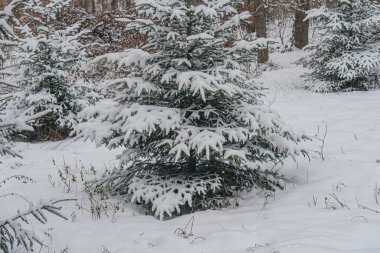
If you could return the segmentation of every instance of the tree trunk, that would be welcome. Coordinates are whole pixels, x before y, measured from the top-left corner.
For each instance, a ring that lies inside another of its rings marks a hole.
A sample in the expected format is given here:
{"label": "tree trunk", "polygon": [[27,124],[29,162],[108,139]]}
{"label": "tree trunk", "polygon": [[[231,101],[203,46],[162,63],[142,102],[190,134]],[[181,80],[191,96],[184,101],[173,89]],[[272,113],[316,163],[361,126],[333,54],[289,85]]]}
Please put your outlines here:
{"label": "tree trunk", "polygon": [[244,11],[247,10],[251,15],[251,16],[248,21],[244,26],[248,34],[249,33],[254,33],[255,31],[255,16],[254,14],[256,9],[254,0],[244,0],[244,4],[245,8],[243,9]]}
{"label": "tree trunk", "polygon": [[298,8],[295,13],[295,20],[293,32],[294,44],[294,46],[300,49],[301,49],[306,46],[309,42],[309,21],[304,21],[304,20],[306,16],[306,11],[310,9],[310,0],[299,0],[298,3]]}
{"label": "tree trunk", "polygon": [[[267,38],[267,12],[264,5],[264,0],[255,0],[256,9],[255,14],[255,30],[258,38]],[[269,55],[268,48],[264,49],[259,50],[258,57],[258,63],[267,63],[269,59]]]}
{"label": "tree trunk", "polygon": [[191,172],[196,170],[196,162],[197,164],[196,154],[195,150],[192,150],[191,149],[189,158],[188,163],[188,171],[192,171]]}
{"label": "tree trunk", "polygon": [[111,11],[116,12],[118,11],[118,0],[111,0]]}
{"label": "tree trunk", "polygon": [[337,3],[337,1],[335,0],[326,0],[326,5],[329,9],[330,8],[336,7]]}
{"label": "tree trunk", "polygon": [[95,14],[96,12],[96,1],[95,0],[91,0],[91,5],[92,9],[91,7],[91,13]]}

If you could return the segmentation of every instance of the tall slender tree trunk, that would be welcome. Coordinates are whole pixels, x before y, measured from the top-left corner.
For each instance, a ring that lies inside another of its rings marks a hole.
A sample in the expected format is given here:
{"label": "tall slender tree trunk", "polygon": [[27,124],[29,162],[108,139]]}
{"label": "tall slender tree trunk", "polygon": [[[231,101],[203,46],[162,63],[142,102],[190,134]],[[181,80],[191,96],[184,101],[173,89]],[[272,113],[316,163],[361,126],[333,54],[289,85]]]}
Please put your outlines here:
{"label": "tall slender tree trunk", "polygon": [[298,0],[298,7],[295,13],[295,20],[293,32],[294,44],[294,46],[301,49],[306,46],[309,42],[309,21],[303,21],[306,17],[306,13],[310,8],[310,0]]}
{"label": "tall slender tree trunk", "polygon": [[95,14],[96,12],[96,1],[94,0],[90,0],[91,2],[91,13]]}
{"label": "tall slender tree trunk", "polygon": [[326,0],[326,6],[329,8],[335,7],[337,4],[337,0]]}
{"label": "tall slender tree trunk", "polygon": [[195,150],[191,150],[190,153],[190,155],[188,159],[188,171],[192,171],[191,172],[195,171],[197,167],[197,163],[196,154]]}
{"label": "tall slender tree trunk", "polygon": [[83,8],[84,8],[86,12],[90,13],[92,9],[91,6],[91,1],[89,0],[83,0]]}
{"label": "tall slender tree trunk", "polygon": [[118,11],[118,0],[111,0],[111,11],[116,12]]}
{"label": "tall slender tree trunk", "polygon": [[[267,11],[264,4],[264,0],[255,0],[256,11],[255,12],[255,30],[258,38],[267,38]],[[267,63],[269,59],[269,53],[268,48],[264,49],[259,50],[258,57],[258,63]]]}

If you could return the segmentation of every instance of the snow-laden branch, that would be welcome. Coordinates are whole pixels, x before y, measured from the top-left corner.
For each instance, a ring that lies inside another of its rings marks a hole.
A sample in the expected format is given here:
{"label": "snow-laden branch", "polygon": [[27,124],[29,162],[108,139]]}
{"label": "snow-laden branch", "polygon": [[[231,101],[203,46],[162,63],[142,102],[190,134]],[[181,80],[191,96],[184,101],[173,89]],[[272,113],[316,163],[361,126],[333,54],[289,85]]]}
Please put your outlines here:
{"label": "snow-laden branch", "polygon": [[110,53],[96,57],[93,62],[97,62],[105,60],[107,62],[113,64],[117,64],[119,68],[122,67],[126,67],[133,66],[133,65],[142,67],[144,66],[147,59],[149,58],[150,54],[140,49],[129,49],[122,52],[114,53]]}
{"label": "snow-laden branch", "polygon": [[2,85],[16,89],[19,89],[19,86],[16,84],[8,82],[4,80],[0,79],[0,85]]}
{"label": "snow-laden branch", "polygon": [[44,111],[43,111],[30,116],[23,116],[17,117],[14,119],[9,120],[1,122],[0,123],[0,129],[12,128],[16,128],[20,130],[28,130],[32,131],[34,129],[27,124],[27,123],[38,119],[43,117],[51,113],[53,111],[49,109]]}
{"label": "snow-laden branch", "polygon": [[32,231],[26,229],[22,226],[21,221],[27,224],[29,224],[28,216],[32,216],[38,221],[44,225],[47,221],[46,213],[50,213],[67,220],[67,218],[59,211],[63,208],[56,205],[62,202],[71,201],[76,199],[62,199],[60,200],[50,200],[46,202],[41,202],[36,205],[31,205],[29,209],[25,211],[21,212],[20,211],[14,216],[4,220],[0,222],[0,239],[1,243],[5,243],[5,245],[0,245],[1,247],[11,248],[15,245],[21,245],[27,250],[31,250],[34,242],[36,242],[41,245],[43,245],[43,241]]}

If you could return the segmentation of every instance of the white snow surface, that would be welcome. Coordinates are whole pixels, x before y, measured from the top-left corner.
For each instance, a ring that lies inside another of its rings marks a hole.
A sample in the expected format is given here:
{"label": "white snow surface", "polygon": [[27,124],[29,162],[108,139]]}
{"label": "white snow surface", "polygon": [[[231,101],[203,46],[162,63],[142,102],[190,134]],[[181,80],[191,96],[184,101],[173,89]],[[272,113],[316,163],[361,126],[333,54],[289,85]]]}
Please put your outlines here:
{"label": "white snow surface", "polygon": [[[70,140],[37,144],[17,143],[15,149],[23,155],[23,159],[1,157],[0,178],[23,173],[33,179],[33,184],[10,181],[0,188],[0,195],[11,192],[18,193],[35,202],[41,199],[60,198],[77,198],[78,205],[74,202],[64,202],[62,212],[70,219],[66,221],[49,215],[49,224],[43,225],[32,223],[31,227],[43,238],[46,245],[41,252],[99,253],[103,252],[122,253],[181,253],[230,253],[248,252],[267,253],[380,253],[380,212],[380,206],[376,201],[376,196],[380,203],[380,191],[375,189],[376,183],[380,188],[380,91],[327,94],[310,93],[299,88],[303,83],[301,75],[307,71],[292,63],[305,53],[297,51],[288,53],[271,55],[275,69],[264,73],[258,79],[269,88],[266,100],[276,109],[287,122],[313,136],[319,131],[318,137],[323,139],[326,125],[327,129],[323,151],[324,161],[316,153],[311,153],[311,160],[301,159],[296,163],[286,160],[281,170],[290,180],[286,189],[266,198],[263,194],[255,191],[244,195],[239,207],[232,207],[220,210],[209,210],[161,221],[154,217],[143,215],[136,206],[125,205],[124,212],[119,211],[113,216],[112,211],[98,219],[93,219],[90,212],[79,209],[78,204],[90,209],[90,204],[81,182],[74,184],[70,193],[66,193],[58,174],[58,169],[62,170],[64,163],[78,172],[82,166],[86,169],[93,165],[98,172],[117,164],[116,156],[121,150],[110,151],[102,147],[97,149],[93,143]],[[25,209],[29,205],[21,199],[0,199],[0,220],[13,215],[16,209]],[[320,151],[321,142],[317,140],[306,144],[311,150]],[[178,228],[183,229],[189,234],[191,225],[184,227],[193,218],[192,234],[180,237]],[[52,239],[44,237],[40,231],[50,232]],[[337,197],[343,206],[336,201],[333,196]],[[363,209],[362,205],[373,210]]]}

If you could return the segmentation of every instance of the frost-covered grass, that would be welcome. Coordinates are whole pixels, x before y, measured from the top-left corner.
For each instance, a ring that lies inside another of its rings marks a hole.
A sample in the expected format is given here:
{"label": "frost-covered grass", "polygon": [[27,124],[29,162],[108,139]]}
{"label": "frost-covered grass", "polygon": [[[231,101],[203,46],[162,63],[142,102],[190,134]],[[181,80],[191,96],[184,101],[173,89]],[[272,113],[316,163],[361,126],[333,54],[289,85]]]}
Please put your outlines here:
{"label": "frost-covered grass", "polygon": [[[272,54],[272,62],[277,65],[277,69],[263,74],[259,79],[269,88],[267,99],[274,109],[278,110],[285,120],[296,128],[303,129],[311,136],[315,135],[319,126],[318,138],[324,141],[323,154],[324,160],[316,153],[311,152],[311,162],[304,158],[296,164],[287,160],[280,170],[292,180],[284,191],[275,193],[275,197],[253,192],[244,195],[244,199],[239,201],[240,206],[219,210],[209,210],[164,221],[142,214],[138,207],[120,204],[116,201],[107,201],[107,215],[101,210],[101,218],[90,212],[91,204],[83,190],[80,172],[87,178],[92,178],[91,165],[99,172],[118,163],[114,156],[122,150],[109,151],[104,148],[97,148],[91,143],[75,142],[71,140],[35,144],[17,143],[15,149],[23,155],[25,159],[1,157],[0,178],[16,174],[23,174],[33,179],[34,183],[9,182],[0,188],[0,195],[6,192],[19,193],[31,200],[76,197],[78,205],[65,202],[63,211],[69,219],[68,223],[54,216],[49,219],[50,223],[45,227],[33,222],[33,230],[49,232],[53,239],[42,237],[52,252],[60,252],[67,248],[67,252],[79,253],[124,252],[138,253],[142,252],[167,253],[187,252],[222,253],[241,252],[278,253],[376,253],[380,252],[380,213],[374,212],[380,210],[380,192],[380,169],[380,91],[327,94],[316,94],[299,89],[303,81],[299,76],[306,71],[302,67],[291,64],[303,53],[292,52],[284,54]],[[12,216],[17,208],[23,209],[28,206],[22,199],[14,200],[0,199],[0,219]],[[76,177],[77,183],[72,182],[67,186],[59,175],[60,169],[65,177],[64,163]],[[322,141],[307,144],[308,148],[315,151],[321,151]],[[100,208],[100,204],[94,201],[92,206]]]}

